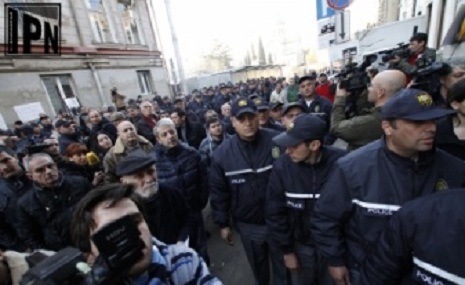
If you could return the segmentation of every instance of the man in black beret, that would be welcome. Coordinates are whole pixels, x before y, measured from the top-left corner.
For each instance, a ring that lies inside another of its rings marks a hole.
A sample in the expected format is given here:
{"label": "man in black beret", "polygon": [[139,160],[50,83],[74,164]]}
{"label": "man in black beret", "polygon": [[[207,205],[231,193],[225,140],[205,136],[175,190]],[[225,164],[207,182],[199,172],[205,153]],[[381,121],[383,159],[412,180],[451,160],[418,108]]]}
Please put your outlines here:
{"label": "man in black beret", "polygon": [[174,188],[158,184],[157,172],[155,165],[155,159],[149,156],[145,152],[137,150],[131,153],[119,162],[117,166],[116,173],[120,177],[122,184],[132,184],[135,188],[135,192],[143,198],[145,202],[146,216],[147,223],[153,236],[166,243],[171,244],[179,242],[183,243],[188,237],[192,221],[187,202],[179,190]]}

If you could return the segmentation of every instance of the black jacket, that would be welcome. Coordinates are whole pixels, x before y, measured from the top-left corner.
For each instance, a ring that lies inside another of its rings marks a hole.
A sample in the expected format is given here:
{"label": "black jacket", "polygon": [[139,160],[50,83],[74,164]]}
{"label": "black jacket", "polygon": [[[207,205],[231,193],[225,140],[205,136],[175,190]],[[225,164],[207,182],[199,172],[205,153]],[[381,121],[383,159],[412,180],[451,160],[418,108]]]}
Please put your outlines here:
{"label": "black jacket", "polygon": [[207,167],[205,162],[201,160],[200,154],[194,149],[184,144],[179,143],[176,147],[169,149],[159,144],[154,147],[152,154],[155,157],[159,184],[178,189],[182,191],[187,200],[190,207],[194,213],[201,211],[206,205],[209,196],[208,189]]}
{"label": "black jacket", "polygon": [[19,228],[23,226],[18,220],[17,209],[17,200],[32,189],[32,182],[24,175],[22,176],[9,179],[0,179],[0,250],[12,250],[21,252],[25,251],[27,247],[20,239],[18,233]]}
{"label": "black jacket", "polygon": [[234,101],[235,100],[235,96],[232,95],[232,94],[226,97],[219,93],[218,96],[217,94],[213,100],[213,109],[219,114],[221,114],[221,106],[225,104],[226,103],[230,103]]}
{"label": "black jacket", "polygon": [[417,199],[405,204],[399,212],[393,216],[377,243],[375,250],[368,256],[362,270],[360,284],[367,285],[383,285],[446,284],[465,284],[465,248],[464,244],[465,230],[465,189],[451,190]]}
{"label": "black jacket", "polygon": [[253,224],[265,224],[265,199],[269,178],[273,165],[274,159],[278,157],[280,152],[279,148],[273,143],[272,138],[280,133],[267,129],[260,129],[255,140],[251,142],[242,141],[236,134],[221,144],[213,154],[210,170],[210,185],[212,213],[214,222],[221,227],[229,226],[230,213],[235,221]]}
{"label": "black jacket", "polygon": [[271,129],[279,132],[283,132],[287,130],[286,129],[283,125],[280,125],[274,122],[270,119],[267,125],[263,126],[265,128]]}
{"label": "black jacket", "polygon": [[[141,136],[145,138],[149,141],[154,145],[156,144],[156,140],[155,136],[153,132],[153,128],[148,124],[144,116],[140,116],[140,118],[135,125],[137,130],[137,133]],[[157,118],[153,117],[154,120],[157,120],[155,119]]]}
{"label": "black jacket", "polygon": [[293,246],[295,242],[309,245],[313,244],[310,232],[310,218],[313,212],[313,207],[320,195],[322,188],[328,177],[333,165],[336,160],[347,153],[343,150],[329,146],[325,146],[322,150],[320,161],[313,165],[308,164],[304,162],[294,163],[288,155],[284,155],[275,161],[269,180],[268,187],[266,205],[266,222],[272,238],[281,249],[285,253],[293,252]]}
{"label": "black jacket", "polygon": [[58,186],[52,189],[44,189],[34,185],[32,190],[23,195],[19,200],[18,205],[18,216],[21,226],[19,229],[19,235],[30,249],[45,249],[57,251],[67,246],[71,246],[70,229],[71,216],[75,206],[79,201],[93,186],[85,179],[78,177],[69,177],[63,176],[61,181]]}
{"label": "black jacket", "polygon": [[206,132],[204,127],[200,123],[192,122],[186,118],[185,125],[185,129],[184,129],[185,134],[183,136],[183,130],[179,129],[177,130],[179,139],[183,141],[193,148],[198,149],[203,139],[206,138]]}
{"label": "black jacket", "polygon": [[65,176],[78,176],[86,179],[91,183],[92,183],[94,178],[95,172],[101,170],[102,168],[100,164],[99,165],[91,166],[82,166],[75,163],[74,162],[62,161],[62,162],[58,164],[58,168],[62,171]]}
{"label": "black jacket", "polygon": [[82,142],[81,138],[78,133],[74,133],[76,134],[70,134],[68,135],[64,134],[60,134],[58,138],[59,148],[60,153],[61,155],[65,155],[66,154],[66,150],[69,145],[73,143],[82,143]]}
{"label": "black jacket", "polygon": [[314,114],[318,116],[324,120],[327,124],[329,129],[331,115],[332,109],[332,104],[329,100],[318,95],[315,95],[314,99],[311,103],[309,107],[304,98],[299,99],[299,103],[304,107],[304,112]]}
{"label": "black jacket", "polygon": [[156,194],[145,201],[145,207],[148,226],[153,236],[165,243],[169,244],[173,244],[179,241],[185,241],[192,230],[192,219],[187,202],[181,192],[177,189],[169,187],[161,184],[158,191]]}
{"label": "black jacket", "polygon": [[337,161],[316,205],[312,219],[312,232],[316,245],[327,258],[329,266],[340,266],[345,265],[356,269],[363,261],[366,254],[376,242],[380,233],[394,213],[406,202],[425,195],[447,188],[455,188],[464,185],[465,179],[465,163],[439,149],[421,154],[417,162],[399,156],[388,149],[383,138],[351,152]]}
{"label": "black jacket", "polygon": [[186,108],[186,111],[195,113],[198,118],[203,125],[205,122],[205,114],[207,110],[207,105],[202,102],[200,103],[195,100],[194,100],[188,104]]}
{"label": "black jacket", "polygon": [[436,139],[436,143],[437,147],[465,161],[465,141],[458,138],[454,132],[453,125],[453,117],[447,117],[440,120],[437,124]]}

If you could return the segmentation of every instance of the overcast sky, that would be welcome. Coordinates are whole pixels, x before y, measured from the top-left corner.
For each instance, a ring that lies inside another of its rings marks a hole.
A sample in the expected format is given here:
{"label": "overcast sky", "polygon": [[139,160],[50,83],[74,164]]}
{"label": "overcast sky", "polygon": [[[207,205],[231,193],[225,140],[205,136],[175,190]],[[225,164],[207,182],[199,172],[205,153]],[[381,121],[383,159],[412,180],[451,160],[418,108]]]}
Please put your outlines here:
{"label": "overcast sky", "polygon": [[[175,28],[178,37],[184,64],[187,70],[191,69],[200,58],[202,54],[209,50],[215,38],[226,43],[231,47],[233,57],[241,62],[253,42],[257,48],[258,37],[261,35],[267,51],[266,43],[276,36],[276,24],[280,19],[285,25],[289,36],[300,39],[301,48],[318,48],[318,31],[316,17],[316,0],[188,0],[170,0]],[[366,22],[376,21],[378,0],[355,0],[352,5],[351,12],[351,27],[358,28],[366,26]]]}

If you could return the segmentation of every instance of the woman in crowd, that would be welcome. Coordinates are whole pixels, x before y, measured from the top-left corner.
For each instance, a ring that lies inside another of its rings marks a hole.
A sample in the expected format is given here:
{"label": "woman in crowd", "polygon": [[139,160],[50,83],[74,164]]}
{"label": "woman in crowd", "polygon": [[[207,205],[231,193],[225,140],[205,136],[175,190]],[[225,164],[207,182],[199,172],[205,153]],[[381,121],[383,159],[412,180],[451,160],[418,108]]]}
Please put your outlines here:
{"label": "woman in crowd", "polygon": [[112,141],[109,136],[105,133],[103,132],[99,132],[97,138],[98,143],[98,147],[95,151],[97,154],[101,162],[103,159],[108,151],[113,145]]}
{"label": "woman in crowd", "polygon": [[97,186],[103,182],[103,173],[101,170],[101,163],[96,154],[92,152],[89,152],[86,146],[82,144],[76,143],[72,143],[67,147],[66,152],[67,163],[63,163],[61,169],[65,175],[75,176],[79,176],[83,177],[87,179],[95,186]]}

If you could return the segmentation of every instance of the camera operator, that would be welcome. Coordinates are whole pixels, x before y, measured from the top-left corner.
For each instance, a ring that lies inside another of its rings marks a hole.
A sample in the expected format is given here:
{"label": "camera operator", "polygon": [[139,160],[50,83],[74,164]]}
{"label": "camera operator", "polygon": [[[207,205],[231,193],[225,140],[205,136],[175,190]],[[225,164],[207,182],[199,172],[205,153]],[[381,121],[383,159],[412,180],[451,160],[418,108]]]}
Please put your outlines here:
{"label": "camera operator", "polygon": [[448,67],[446,67],[443,73],[439,75],[439,80],[441,85],[439,90],[440,94],[444,101],[444,105],[447,101],[448,93],[454,84],[460,80],[465,78],[465,62],[451,62],[447,63]]}
{"label": "camera operator", "polygon": [[346,99],[349,94],[345,89],[338,87],[331,117],[331,133],[335,136],[347,142],[349,151],[356,149],[373,141],[380,138],[383,134],[381,126],[381,108],[391,96],[406,86],[406,77],[402,72],[395,70],[387,70],[377,74],[372,80],[368,94],[368,101],[374,104],[374,107],[370,109],[364,114],[354,117],[346,119],[345,109],[346,105]]}
{"label": "camera operator", "polygon": [[410,38],[410,43],[408,47],[409,52],[409,56],[406,58],[402,58],[398,55],[396,55],[391,59],[389,61],[390,64],[389,69],[397,69],[402,71],[408,76],[414,73],[417,68],[416,64],[418,59],[421,58],[427,62],[434,62],[436,58],[436,50],[426,47],[428,36],[426,33],[417,33]]}
{"label": "camera operator", "polygon": [[99,254],[99,250],[91,238],[105,226],[125,216],[130,216],[137,225],[140,237],[144,245],[142,257],[128,269],[127,277],[131,277],[131,284],[158,284],[162,285],[193,284],[222,284],[219,280],[210,275],[208,268],[204,262],[195,251],[182,245],[166,245],[153,238],[142,213],[143,206],[139,196],[134,193],[132,185],[110,184],[90,191],[78,204],[72,220],[73,239],[77,247],[88,256],[88,261],[92,262]]}
{"label": "camera operator", "polygon": [[438,123],[437,127],[436,140],[437,147],[465,161],[465,77],[452,86],[448,93],[447,101],[450,107],[451,108],[456,111],[456,115],[441,119]]}

